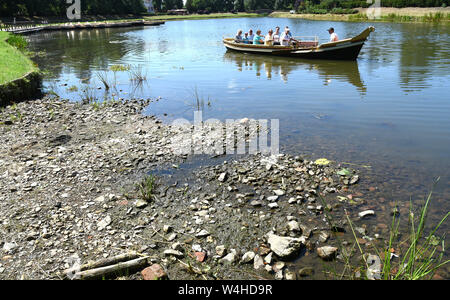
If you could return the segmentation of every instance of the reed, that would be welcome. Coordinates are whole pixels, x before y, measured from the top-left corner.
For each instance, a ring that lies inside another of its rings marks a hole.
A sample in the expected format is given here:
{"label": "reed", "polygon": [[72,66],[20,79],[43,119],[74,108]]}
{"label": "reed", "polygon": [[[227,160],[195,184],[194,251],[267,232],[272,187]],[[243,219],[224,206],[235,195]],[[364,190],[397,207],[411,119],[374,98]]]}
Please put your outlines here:
{"label": "reed", "polygon": [[110,82],[108,78],[108,73],[105,71],[99,71],[101,72],[97,72],[96,75],[100,82],[104,85],[106,91],[110,89]]}
{"label": "reed", "polygon": [[133,66],[135,67],[130,67],[129,71],[128,69],[130,80],[131,81],[137,83],[141,83],[147,80],[147,76],[146,71],[144,71],[142,66]]}

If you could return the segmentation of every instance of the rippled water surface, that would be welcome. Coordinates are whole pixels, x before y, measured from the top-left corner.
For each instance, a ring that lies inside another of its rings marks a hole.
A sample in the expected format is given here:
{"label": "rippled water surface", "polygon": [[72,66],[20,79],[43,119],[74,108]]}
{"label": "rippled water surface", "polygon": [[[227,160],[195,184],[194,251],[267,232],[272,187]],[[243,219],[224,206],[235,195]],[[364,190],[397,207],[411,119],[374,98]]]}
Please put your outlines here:
{"label": "rippled water surface", "polygon": [[148,107],[146,113],[156,115],[168,122],[180,117],[192,120],[194,108],[203,105],[204,118],[238,118],[279,119],[282,151],[304,154],[312,158],[326,157],[333,160],[367,166],[362,184],[378,187],[376,193],[365,195],[375,205],[394,200],[408,203],[409,199],[421,199],[427,193],[436,177],[441,176],[436,192],[432,215],[437,218],[448,212],[450,172],[450,87],[450,27],[443,25],[375,23],[376,31],[370,38],[356,62],[323,61],[311,61],[288,58],[276,58],[227,52],[221,42],[222,36],[233,36],[237,29],[262,29],[265,33],[270,27],[289,25],[296,36],[318,35],[322,42],[328,39],[327,27],[333,26],[341,38],[355,36],[370,24],[263,18],[168,22],[160,27],[146,27],[41,33],[29,37],[34,51],[45,51],[45,55],[36,59],[40,67],[50,71],[45,80],[46,88],[76,102],[88,93],[100,98],[106,95],[97,75],[115,64],[130,65],[132,69],[141,68],[148,79],[143,85],[132,83],[128,72],[108,72],[108,80],[117,84],[107,95],[119,98],[163,98]]}

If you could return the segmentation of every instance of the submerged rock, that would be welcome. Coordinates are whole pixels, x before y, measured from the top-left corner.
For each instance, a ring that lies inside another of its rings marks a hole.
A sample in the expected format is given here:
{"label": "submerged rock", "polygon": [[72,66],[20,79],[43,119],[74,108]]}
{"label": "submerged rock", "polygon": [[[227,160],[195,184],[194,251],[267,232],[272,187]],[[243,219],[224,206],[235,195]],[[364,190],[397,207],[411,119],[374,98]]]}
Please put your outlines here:
{"label": "submerged rock", "polygon": [[324,260],[330,260],[334,259],[337,253],[338,249],[338,248],[330,246],[326,246],[318,248],[317,247],[317,252],[320,258],[321,258]]}
{"label": "submerged rock", "polygon": [[285,237],[279,236],[278,236],[271,233],[267,234],[268,244],[270,245],[270,249],[280,258],[289,258],[293,256],[299,252],[301,248],[305,243],[304,237],[298,238]]}

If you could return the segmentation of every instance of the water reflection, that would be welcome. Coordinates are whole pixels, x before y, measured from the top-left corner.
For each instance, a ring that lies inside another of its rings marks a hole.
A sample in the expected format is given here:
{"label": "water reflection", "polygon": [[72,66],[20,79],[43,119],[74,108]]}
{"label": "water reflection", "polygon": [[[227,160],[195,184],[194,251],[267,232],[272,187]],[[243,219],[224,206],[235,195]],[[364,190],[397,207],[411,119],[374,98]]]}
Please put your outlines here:
{"label": "water reflection", "polygon": [[323,81],[323,85],[327,86],[334,79],[343,81],[351,84],[356,87],[358,91],[362,94],[366,93],[367,88],[362,79],[359,70],[357,61],[340,62],[303,60],[252,54],[245,54],[232,51],[227,51],[224,55],[224,60],[234,62],[240,72],[247,70],[254,70],[258,78],[264,73],[267,79],[271,79],[275,76],[279,75],[282,80],[287,83],[289,78],[288,75],[296,70],[302,70],[317,72]]}
{"label": "water reflection", "polygon": [[400,64],[400,74],[401,86],[405,92],[418,91],[431,86],[431,76],[446,76],[449,72],[450,54],[448,50],[450,49],[449,35],[449,31],[441,27],[435,27],[431,29],[431,34],[429,26],[420,26],[413,29],[415,30],[402,35],[400,46],[401,51]]}
{"label": "water reflection", "polygon": [[[97,29],[73,31],[48,32],[37,35],[32,35],[29,37],[31,44],[38,44],[40,49],[45,49],[46,53],[45,57],[37,57],[35,60],[38,64],[44,66],[49,72],[48,79],[58,79],[64,74],[72,74],[78,79],[84,81],[89,81],[93,76],[95,70],[107,70],[109,65],[115,63],[121,63],[124,57],[131,52],[144,52],[145,46],[145,42],[141,39],[131,39],[127,36],[121,34],[121,30],[109,29]],[[138,28],[133,28],[126,31],[142,30]]]}

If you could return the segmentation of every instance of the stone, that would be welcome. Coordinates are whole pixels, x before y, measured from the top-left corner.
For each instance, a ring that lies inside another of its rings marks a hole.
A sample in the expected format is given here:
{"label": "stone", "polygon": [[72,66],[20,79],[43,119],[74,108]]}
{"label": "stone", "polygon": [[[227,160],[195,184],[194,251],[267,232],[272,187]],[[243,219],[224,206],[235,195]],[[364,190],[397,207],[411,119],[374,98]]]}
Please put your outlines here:
{"label": "stone", "polygon": [[174,241],[177,237],[177,234],[176,233],[172,233],[167,239],[167,241],[172,242],[170,241]]}
{"label": "stone", "polygon": [[298,253],[303,245],[305,244],[305,240],[303,237],[297,238],[285,237],[274,235],[276,234],[269,233],[267,236],[270,248],[275,254],[281,258],[288,258]]}
{"label": "stone", "polygon": [[274,209],[279,208],[279,205],[275,202],[273,203],[268,204],[268,206],[269,208]]}
{"label": "stone", "polygon": [[266,264],[270,264],[272,263],[273,253],[274,252],[270,252],[264,259],[264,261]]}
{"label": "stone", "polygon": [[202,246],[198,244],[193,244],[192,246],[192,250],[195,252],[204,252]]}
{"label": "stone", "polygon": [[206,253],[204,252],[195,252],[194,254],[197,260],[197,261],[201,262],[204,262],[206,259]]}
{"label": "stone", "polygon": [[168,278],[167,274],[162,267],[158,264],[154,264],[149,267],[141,271],[141,273],[143,277],[144,280],[159,280],[166,279]]}
{"label": "stone", "polygon": [[262,202],[257,200],[252,200],[254,201],[251,201],[250,205],[252,205],[254,207],[258,207],[262,206]]}
{"label": "stone", "polygon": [[14,252],[15,248],[16,250],[18,246],[16,243],[12,242],[13,243],[6,242],[3,246],[2,250],[8,253]]}
{"label": "stone", "polygon": [[277,196],[281,196],[285,195],[285,192],[283,190],[275,190],[273,191]]}
{"label": "stone", "polygon": [[142,200],[138,200],[136,203],[136,207],[139,208],[145,208],[148,204],[146,201]]}
{"label": "stone", "polygon": [[167,249],[169,250],[165,250],[164,253],[165,256],[174,256],[178,258],[180,258],[184,257],[184,254],[180,251],[175,250],[171,249]]}
{"label": "stone", "polygon": [[276,272],[275,275],[275,279],[278,280],[282,280],[284,278],[283,274],[283,270],[280,270]]}
{"label": "stone", "polygon": [[169,225],[164,225],[163,228],[163,232],[165,233],[169,233],[172,229],[173,228]]}
{"label": "stone", "polygon": [[230,252],[226,256],[219,260],[219,262],[224,263],[230,263],[230,264],[235,262],[237,257],[237,251],[235,249],[231,249]]}
{"label": "stone", "polygon": [[218,178],[219,181],[222,182],[226,181],[227,177],[227,172],[224,172],[223,174],[222,172]]}
{"label": "stone", "polygon": [[171,245],[171,249],[179,251],[183,251],[184,250],[182,244],[179,242],[177,242]]}
{"label": "stone", "polygon": [[296,232],[301,232],[301,230],[298,222],[294,220],[291,220],[293,221],[288,222],[288,227],[289,231]]}
{"label": "stone", "polygon": [[367,217],[365,216],[375,215],[375,212],[372,210],[365,210],[367,211],[363,211],[359,213],[358,214],[359,217],[362,218]]}
{"label": "stone", "polygon": [[283,269],[285,267],[285,263],[280,261],[276,262],[273,266],[273,270],[276,272],[278,272],[278,271]]}
{"label": "stone", "polygon": [[263,269],[265,264],[264,265],[264,261],[262,257],[258,254],[256,254],[254,258],[254,269],[257,270]]}
{"label": "stone", "polygon": [[112,220],[110,216],[109,215],[97,223],[98,230],[101,231],[111,224],[112,222]]}
{"label": "stone", "polygon": [[301,268],[298,272],[299,276],[302,277],[312,276],[314,273],[314,268],[310,267],[305,267]]}
{"label": "stone", "polygon": [[258,248],[258,254],[262,256],[266,256],[267,255],[271,252],[270,248],[266,247],[268,246],[262,245]]}
{"label": "stone", "polygon": [[218,245],[220,246],[216,246],[215,251],[216,249],[216,253],[219,257],[223,257],[226,253],[226,249],[224,245]]}
{"label": "stone", "polygon": [[323,231],[322,230],[319,234],[319,241],[323,243],[324,243],[328,240],[330,236],[327,232]]}
{"label": "stone", "polygon": [[359,176],[357,175],[355,175],[351,178],[350,183],[351,185],[356,184],[359,180]]}
{"label": "stone", "polygon": [[295,272],[291,270],[286,270],[285,273],[285,279],[288,280],[296,280],[297,278],[297,276]]}
{"label": "stone", "polygon": [[317,248],[317,252],[320,258],[321,258],[324,260],[331,260],[336,256],[338,249],[338,248],[330,246],[325,246],[323,247]]}
{"label": "stone", "polygon": [[277,196],[269,196],[267,199],[268,201],[273,202],[277,201],[279,197]]}
{"label": "stone", "polygon": [[369,266],[366,273],[367,275],[367,279],[372,280],[380,280],[381,278],[381,268],[382,266],[381,261],[379,257],[375,255],[369,254],[367,258],[367,265]]}
{"label": "stone", "polygon": [[252,262],[255,256],[255,253],[252,251],[248,251],[250,252],[246,252],[243,256],[241,260],[241,264],[242,262],[243,264]]}
{"label": "stone", "polygon": [[194,236],[199,237],[206,237],[210,235],[210,234],[209,232],[205,230],[202,230]]}

